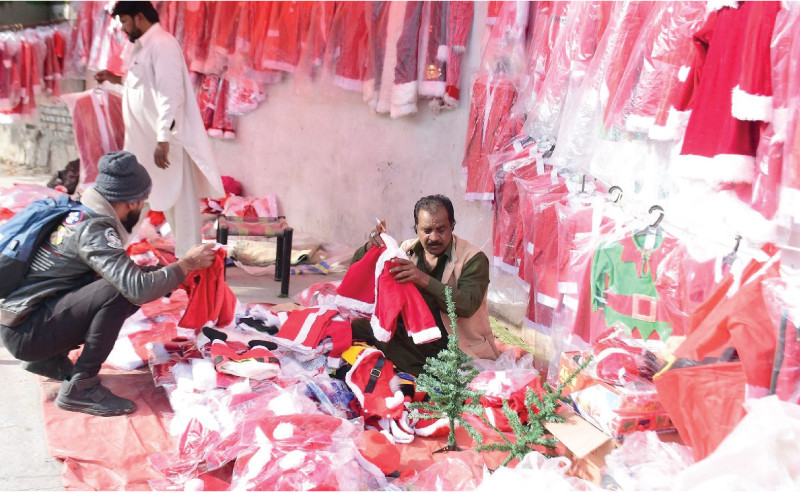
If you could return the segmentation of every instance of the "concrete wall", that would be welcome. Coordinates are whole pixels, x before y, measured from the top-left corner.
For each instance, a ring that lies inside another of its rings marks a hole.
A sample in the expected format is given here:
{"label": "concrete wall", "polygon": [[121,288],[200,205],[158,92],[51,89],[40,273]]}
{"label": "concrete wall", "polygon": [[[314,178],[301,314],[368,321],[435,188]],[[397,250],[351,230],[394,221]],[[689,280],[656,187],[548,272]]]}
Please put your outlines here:
{"label": "concrete wall", "polygon": [[486,9],[486,3],[475,3],[476,12],[462,75],[462,105],[457,109],[435,114],[428,108],[427,101],[420,100],[416,115],[395,120],[374,113],[358,94],[332,89],[323,98],[297,94],[291,78],[281,84],[269,87],[267,99],[252,113],[240,118],[235,141],[214,140],[214,150],[221,172],[239,180],[249,195],[276,194],[281,212],[297,230],[348,244],[360,245],[375,224],[375,217],[386,218],[389,233],[399,239],[413,236],[413,205],[421,195],[443,193],[453,199],[457,220],[456,232],[479,245],[488,245],[491,223],[483,218],[488,212],[478,204],[465,202],[460,168],[464,152],[471,84],[478,64]]}

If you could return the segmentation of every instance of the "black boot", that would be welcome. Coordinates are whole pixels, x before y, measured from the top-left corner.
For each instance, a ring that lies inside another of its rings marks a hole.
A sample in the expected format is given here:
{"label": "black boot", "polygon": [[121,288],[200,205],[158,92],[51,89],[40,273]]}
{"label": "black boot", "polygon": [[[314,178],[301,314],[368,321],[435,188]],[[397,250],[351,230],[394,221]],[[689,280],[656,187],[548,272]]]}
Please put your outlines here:
{"label": "black boot", "polygon": [[73,364],[66,354],[60,354],[51,358],[39,361],[29,362],[24,362],[21,366],[26,371],[52,379],[60,381],[67,381],[71,379],[73,368]]}
{"label": "black boot", "polygon": [[55,402],[58,407],[65,410],[81,412],[97,416],[117,416],[133,412],[137,406],[133,401],[114,395],[110,390],[101,384],[98,376],[89,377],[86,373],[79,373],[72,376],[71,380],[63,382]]}

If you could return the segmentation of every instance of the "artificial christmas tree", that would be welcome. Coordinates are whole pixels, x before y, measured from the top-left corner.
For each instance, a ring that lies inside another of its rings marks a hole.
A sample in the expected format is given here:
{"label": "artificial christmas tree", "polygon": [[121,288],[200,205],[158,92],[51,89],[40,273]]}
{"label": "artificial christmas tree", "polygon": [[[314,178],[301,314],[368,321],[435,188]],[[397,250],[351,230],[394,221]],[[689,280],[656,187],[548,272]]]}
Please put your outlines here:
{"label": "artificial christmas tree", "polygon": [[450,428],[447,446],[437,451],[460,451],[455,438],[455,424],[459,423],[477,443],[483,442],[480,433],[465,420],[464,414],[480,415],[484,412],[479,400],[484,393],[468,389],[469,384],[480,371],[469,364],[473,359],[458,347],[457,322],[451,287],[445,285],[445,294],[447,305],[447,312],[454,332],[449,334],[447,348],[435,356],[428,358],[422,372],[416,380],[416,389],[427,394],[427,401],[411,403],[410,408],[418,411],[416,417],[422,419],[434,419],[447,418]]}

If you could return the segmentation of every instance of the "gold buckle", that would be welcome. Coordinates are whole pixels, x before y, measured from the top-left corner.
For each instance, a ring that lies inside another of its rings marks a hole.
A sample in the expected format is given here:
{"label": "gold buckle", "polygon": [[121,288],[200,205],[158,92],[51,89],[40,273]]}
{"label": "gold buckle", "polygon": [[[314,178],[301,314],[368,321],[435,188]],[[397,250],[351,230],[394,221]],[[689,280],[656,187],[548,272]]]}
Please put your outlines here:
{"label": "gold buckle", "polygon": [[[640,294],[633,294],[632,299],[633,303],[632,310],[632,318],[640,320],[650,322],[656,321],[658,300],[657,298]],[[640,307],[645,305],[649,306],[647,313],[642,313],[639,309]]]}
{"label": "gold buckle", "polygon": [[381,373],[381,370],[374,368],[373,367],[370,371],[370,376],[376,378],[376,379],[380,377]]}

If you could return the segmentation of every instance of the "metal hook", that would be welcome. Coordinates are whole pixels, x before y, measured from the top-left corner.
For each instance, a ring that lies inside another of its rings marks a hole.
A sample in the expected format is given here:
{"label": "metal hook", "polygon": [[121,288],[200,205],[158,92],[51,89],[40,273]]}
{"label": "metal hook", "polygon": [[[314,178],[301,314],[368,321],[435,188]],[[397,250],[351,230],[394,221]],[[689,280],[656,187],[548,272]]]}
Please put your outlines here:
{"label": "metal hook", "polygon": [[613,200],[613,203],[618,203],[621,199],[623,195],[623,191],[620,186],[615,185],[611,187],[610,187],[608,191],[609,195],[614,195],[614,191],[618,192]]}
{"label": "metal hook", "polygon": [[655,228],[659,226],[665,215],[663,207],[659,205],[652,205],[647,213],[651,214],[655,211],[659,211],[660,213],[659,217],[658,218],[652,225],[650,225],[651,228]]}

